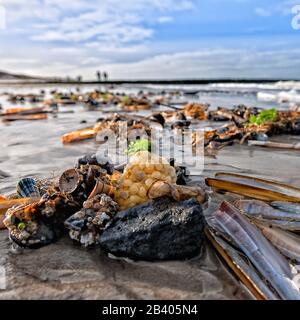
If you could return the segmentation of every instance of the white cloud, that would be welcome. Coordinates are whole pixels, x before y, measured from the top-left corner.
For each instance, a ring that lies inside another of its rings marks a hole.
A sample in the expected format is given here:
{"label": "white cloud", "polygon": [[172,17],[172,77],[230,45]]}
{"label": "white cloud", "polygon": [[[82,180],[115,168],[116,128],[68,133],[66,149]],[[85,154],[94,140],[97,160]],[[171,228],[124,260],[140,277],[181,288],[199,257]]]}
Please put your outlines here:
{"label": "white cloud", "polygon": [[72,42],[85,41],[91,38],[100,37],[102,41],[110,36],[116,41],[126,42],[135,41],[141,41],[152,37],[154,30],[144,25],[150,22],[155,22],[158,14],[162,15],[158,22],[165,22],[170,21],[174,18],[170,14],[180,11],[193,9],[195,1],[181,0],[183,1],[171,0],[97,0],[93,1],[83,0],[70,1],[62,0],[46,0],[42,1],[34,0],[27,1],[19,0],[2,0],[8,12],[8,20],[11,27],[16,27],[19,23],[25,28],[30,28],[31,34],[31,39],[38,41],[59,41]]}
{"label": "white cloud", "polygon": [[32,0],[28,1],[20,0],[1,0],[6,9],[8,25],[6,32],[7,39],[11,41],[22,34],[22,40],[26,41],[28,47],[37,48],[42,52],[44,47],[54,46],[61,55],[65,56],[78,55],[78,50],[73,48],[81,47],[85,61],[94,61],[94,55],[98,54],[98,59],[108,61],[114,59],[121,62],[125,59],[141,58],[138,54],[145,54],[148,41],[154,38],[156,25],[173,21],[174,17],[179,12],[193,9],[197,1],[183,0],[96,0],[92,1],[86,0]]}
{"label": "white cloud", "polygon": [[[30,73],[45,76],[76,76],[81,73],[85,78],[94,77],[96,69],[107,70],[113,78],[209,78],[226,76],[247,77],[261,76],[265,77],[293,75],[300,69],[299,51],[287,49],[283,52],[284,44],[276,50],[248,48],[252,38],[247,43],[247,51],[238,41],[231,46],[236,49],[226,49],[232,42],[215,47],[223,40],[219,38],[205,44],[193,40],[193,46],[187,47],[183,39],[171,42],[157,43],[156,30],[163,28],[164,23],[176,22],[176,18],[183,11],[191,12],[200,2],[200,0],[92,0],[0,0],[6,7],[8,29],[4,33],[0,33],[0,69],[16,72]],[[271,7],[258,7],[255,14],[266,16],[276,13],[284,14],[293,1],[283,1],[282,5]],[[242,3],[247,0],[234,0]]]}
{"label": "white cloud", "polygon": [[255,8],[255,13],[260,16],[264,17],[268,17],[272,15],[272,12],[269,10],[264,8],[258,7],[259,8]]}
{"label": "white cloud", "polygon": [[293,6],[299,4],[299,0],[286,0],[282,1],[278,4],[271,4],[264,7],[258,7],[254,10],[257,15],[264,17],[269,17],[275,15],[291,15],[291,11]]}
{"label": "white cloud", "polygon": [[6,27],[6,14],[5,9],[2,5],[1,7],[1,2],[0,5],[0,30],[4,30]]}
{"label": "white cloud", "polygon": [[[32,0],[28,1],[20,0],[0,0],[0,1],[6,7],[8,27],[4,36],[1,41],[6,44],[6,52],[1,54],[0,69],[18,69],[27,71],[32,69],[34,73],[42,73],[46,70],[48,75],[63,74],[81,68],[85,68],[85,72],[94,65],[108,63],[124,63],[142,59],[149,55],[149,41],[154,38],[156,25],[171,22],[178,13],[182,11],[192,10],[197,2],[196,0],[91,0]],[[15,57],[13,61],[8,58],[12,56]],[[8,51],[8,43],[12,44]]]}
{"label": "white cloud", "polygon": [[162,24],[167,23],[173,22],[174,20],[174,18],[170,16],[162,16],[160,17],[159,17],[157,21]]}
{"label": "white cloud", "polygon": [[[300,68],[300,49],[291,49],[287,50],[281,49],[258,50],[254,47],[250,48],[228,49],[219,47],[164,54],[160,53],[150,56],[139,57],[143,49],[137,48],[137,52],[117,53],[113,47],[105,53],[105,47],[99,55],[99,47],[92,47],[64,48],[60,47],[49,50],[46,48],[42,51],[32,54],[30,58],[23,58],[28,54],[24,52],[14,53],[14,56],[9,58],[5,57],[5,52],[0,52],[0,60],[8,70],[32,74],[56,76],[56,75],[65,76],[69,75],[74,77],[80,74],[86,79],[94,78],[97,69],[109,71],[110,78],[119,79],[135,79],[156,78],[160,79],[173,78],[207,78],[230,77],[246,78],[261,77],[265,78],[272,77],[299,77],[298,72]],[[41,60],[41,56],[46,57]]]}

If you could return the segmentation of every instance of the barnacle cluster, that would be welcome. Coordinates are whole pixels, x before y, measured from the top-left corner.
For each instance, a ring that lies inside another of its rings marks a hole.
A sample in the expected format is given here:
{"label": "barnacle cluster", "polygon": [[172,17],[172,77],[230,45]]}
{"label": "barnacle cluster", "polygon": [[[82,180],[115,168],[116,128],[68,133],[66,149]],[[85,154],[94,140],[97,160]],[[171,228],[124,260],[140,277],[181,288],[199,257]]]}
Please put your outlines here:
{"label": "barnacle cluster", "polygon": [[45,195],[41,200],[29,205],[24,205],[14,208],[9,209],[6,213],[4,224],[8,229],[11,240],[22,247],[29,247],[33,248],[38,247],[52,243],[64,233],[64,228],[63,224],[66,218],[71,215],[79,209],[79,207],[77,203],[60,194]]}
{"label": "barnacle cluster", "polygon": [[80,158],[76,166],[63,172],[58,181],[47,188],[47,192],[42,195],[35,179],[27,179],[19,182],[17,189],[22,196],[29,196],[33,193],[40,198],[34,198],[34,203],[10,208],[7,212],[3,222],[8,229],[11,240],[20,246],[33,248],[49,244],[57,240],[60,236],[68,231],[70,238],[86,247],[98,245],[102,234],[117,212],[164,196],[170,197],[177,201],[182,201],[194,197],[201,203],[204,198],[203,192],[196,187],[187,187],[176,184],[178,176],[175,168],[165,159],[147,151],[138,151],[130,158],[130,162],[126,165],[123,172],[116,170],[108,158],[97,158],[93,155]]}
{"label": "barnacle cluster", "polygon": [[82,209],[70,217],[65,221],[65,225],[69,230],[69,234],[70,238],[78,242],[82,245],[86,247],[100,243],[99,242],[100,236],[107,224],[118,211],[119,209],[118,204],[112,200],[112,198],[104,194],[100,194],[84,202]]}

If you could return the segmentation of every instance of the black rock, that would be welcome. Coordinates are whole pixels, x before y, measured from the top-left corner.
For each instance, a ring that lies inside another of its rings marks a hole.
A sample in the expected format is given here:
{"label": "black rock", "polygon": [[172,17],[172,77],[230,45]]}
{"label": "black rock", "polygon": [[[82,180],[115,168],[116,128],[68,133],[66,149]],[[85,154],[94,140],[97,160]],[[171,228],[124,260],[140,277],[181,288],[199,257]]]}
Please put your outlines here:
{"label": "black rock", "polygon": [[104,251],[109,252],[116,256],[127,257],[138,260],[169,260],[190,258],[201,253],[204,239],[203,231],[204,221],[200,204],[194,199],[180,202],[176,202],[169,198],[161,198],[118,213],[107,226],[100,238],[100,245]]}

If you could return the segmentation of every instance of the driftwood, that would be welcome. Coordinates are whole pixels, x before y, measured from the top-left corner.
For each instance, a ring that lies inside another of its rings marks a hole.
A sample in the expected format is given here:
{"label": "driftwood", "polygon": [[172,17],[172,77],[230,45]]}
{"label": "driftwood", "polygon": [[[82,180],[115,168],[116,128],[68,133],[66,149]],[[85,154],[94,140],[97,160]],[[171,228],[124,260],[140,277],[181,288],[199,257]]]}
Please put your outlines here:
{"label": "driftwood", "polygon": [[300,143],[291,143],[293,144],[286,143],[282,143],[267,141],[263,141],[249,140],[248,143],[249,146],[259,146],[273,148],[285,149],[289,149],[300,150]]}

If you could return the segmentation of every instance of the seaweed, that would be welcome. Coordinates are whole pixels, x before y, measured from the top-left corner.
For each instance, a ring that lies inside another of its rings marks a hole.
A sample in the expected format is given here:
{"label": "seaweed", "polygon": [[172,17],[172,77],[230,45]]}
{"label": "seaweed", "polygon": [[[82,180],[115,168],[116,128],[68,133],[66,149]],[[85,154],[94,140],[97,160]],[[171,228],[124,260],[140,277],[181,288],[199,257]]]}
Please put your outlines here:
{"label": "seaweed", "polygon": [[133,155],[139,151],[151,151],[151,143],[147,140],[149,139],[138,139],[134,141],[131,141],[128,148],[126,152],[129,156]]}
{"label": "seaweed", "polygon": [[251,115],[249,121],[250,122],[246,124],[246,126],[250,124],[256,125],[258,126],[262,125],[267,122],[272,122],[276,121],[278,114],[276,109],[274,108],[270,109],[261,111],[258,115]]}

